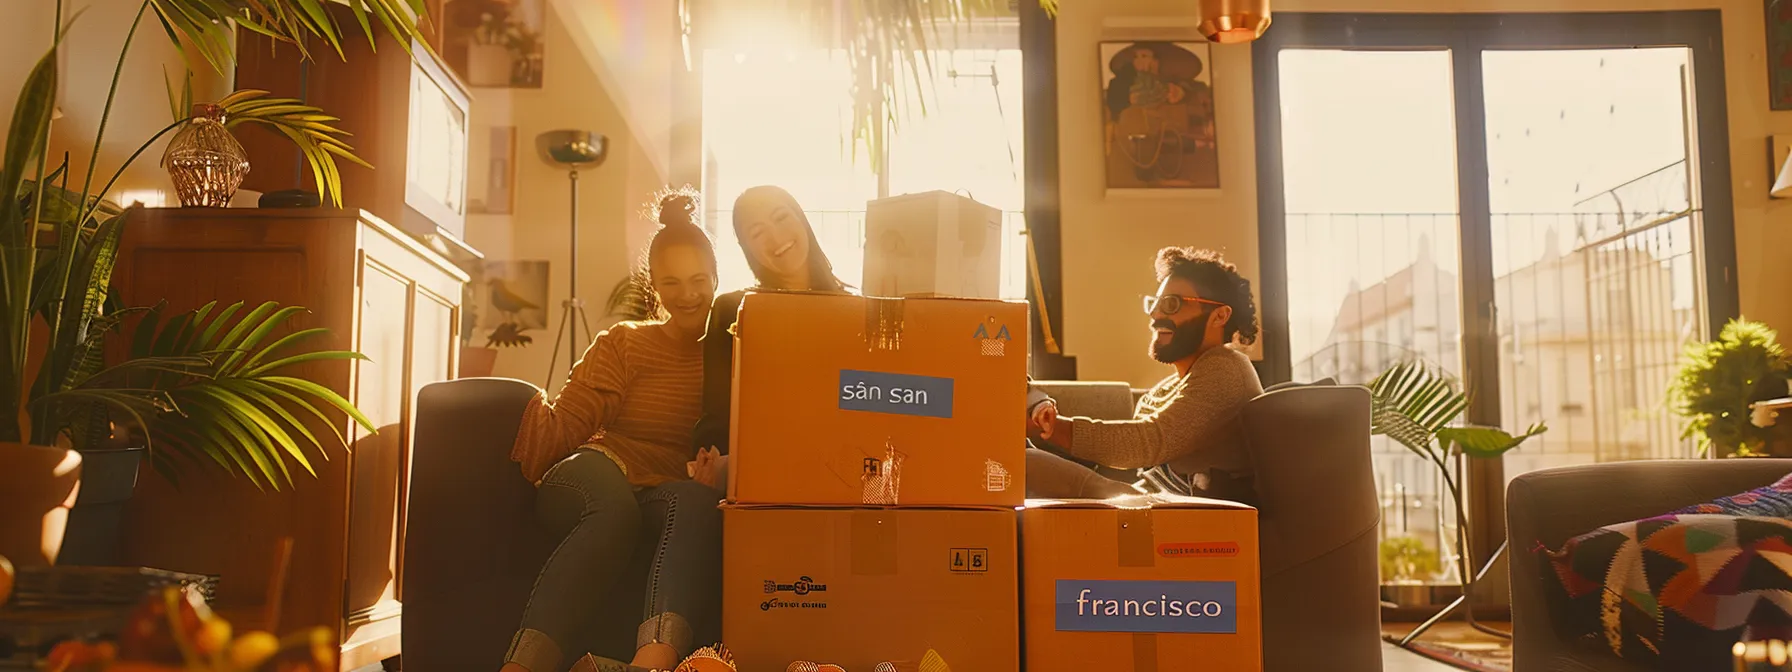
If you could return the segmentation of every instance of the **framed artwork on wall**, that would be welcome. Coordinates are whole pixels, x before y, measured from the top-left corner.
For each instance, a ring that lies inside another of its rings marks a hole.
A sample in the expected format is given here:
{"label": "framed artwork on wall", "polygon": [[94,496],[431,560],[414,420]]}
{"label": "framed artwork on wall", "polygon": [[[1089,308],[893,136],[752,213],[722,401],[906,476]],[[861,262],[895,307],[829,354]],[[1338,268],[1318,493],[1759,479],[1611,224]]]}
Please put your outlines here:
{"label": "framed artwork on wall", "polygon": [[445,0],[442,12],[445,21],[443,56],[468,85],[475,87],[510,88],[540,88],[542,84],[545,13],[545,0]]}
{"label": "framed artwork on wall", "polygon": [[474,155],[485,157],[484,165],[474,169],[474,175],[477,180],[475,190],[469,204],[469,211],[481,214],[512,214],[514,206],[516,164],[517,133],[515,126],[495,126],[484,129],[485,133],[476,135],[474,143],[484,143],[483,153]]}
{"label": "framed artwork on wall", "polygon": [[482,279],[486,291],[474,293],[474,309],[478,314],[478,328],[493,329],[512,324],[518,331],[546,329],[548,324],[544,306],[548,304],[549,262],[544,260],[486,261]]}
{"label": "framed artwork on wall", "polygon": [[1126,41],[1099,42],[1102,123],[1106,184],[1107,190],[1217,190],[1220,186],[1214,94],[1210,64],[1210,44],[1197,41]]}
{"label": "framed artwork on wall", "polygon": [[1767,51],[1768,89],[1770,109],[1775,111],[1792,110],[1792,0],[1764,0]]}

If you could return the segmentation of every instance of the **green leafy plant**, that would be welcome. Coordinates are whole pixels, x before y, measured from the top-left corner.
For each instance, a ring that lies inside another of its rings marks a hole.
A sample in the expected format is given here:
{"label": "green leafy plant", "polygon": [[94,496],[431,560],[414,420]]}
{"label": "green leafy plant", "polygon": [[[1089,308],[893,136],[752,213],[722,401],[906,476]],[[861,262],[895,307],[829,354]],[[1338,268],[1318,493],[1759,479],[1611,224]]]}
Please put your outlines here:
{"label": "green leafy plant", "polygon": [[645,270],[636,269],[620,280],[613,288],[606,302],[606,315],[632,321],[642,321],[651,320],[663,315],[656,295],[652,288],[650,279]]}
{"label": "green leafy plant", "polygon": [[1736,318],[1725,325],[1715,341],[1690,344],[1683,354],[1681,366],[1670,386],[1670,404],[1686,421],[1682,436],[1699,440],[1701,453],[1714,448],[1727,457],[1761,455],[1768,444],[1772,430],[1752,424],[1750,405],[1755,402],[1786,396],[1788,376],[1792,376],[1792,360],[1777,340],[1777,333],[1763,323]]}
{"label": "green leafy plant", "polygon": [[1529,439],[1547,431],[1547,426],[1539,422],[1517,436],[1495,427],[1455,425],[1471,401],[1448,373],[1421,360],[1413,359],[1397,363],[1376,377],[1369,385],[1372,396],[1372,434],[1386,436],[1435,466],[1454,504],[1458,548],[1457,561],[1465,596],[1472,589],[1475,573],[1469,542],[1470,537],[1459,474],[1451,466],[1457,458],[1491,459],[1500,457]]}
{"label": "green leafy plant", "polygon": [[178,479],[175,467],[205,457],[225,470],[246,475],[259,486],[279,489],[293,482],[288,462],[316,476],[306,449],[326,459],[328,455],[306,421],[331,428],[337,444],[347,447],[347,439],[324,408],[343,413],[369,432],[376,431],[370,420],[336,392],[317,383],[283,374],[288,368],[305,362],[367,359],[359,353],[335,350],[300,351],[299,345],[327,336],[327,329],[310,328],[279,335],[303,309],[267,302],[243,314],[244,302],[234,303],[218,311],[214,301],[198,309],[165,317],[163,306],[128,312],[144,314],[130,331],[130,356],[123,364],[88,375],[76,390],[93,388],[91,397],[128,414],[151,448],[151,464],[174,481]]}
{"label": "green leafy plant", "polygon": [[1437,550],[1427,547],[1421,539],[1407,535],[1387,537],[1378,543],[1380,576],[1383,582],[1409,581],[1420,580],[1435,576],[1440,568],[1439,554]]}
{"label": "green leafy plant", "polygon": [[[306,49],[306,44],[327,44],[340,55],[342,32],[323,11],[333,0],[144,0],[123,43],[86,170],[75,189],[66,166],[51,168],[47,154],[58,81],[56,64],[66,30],[59,1],[55,36],[50,49],[31,69],[19,94],[0,158],[0,440],[48,445],[64,441],[83,450],[115,437],[117,424],[142,434],[157,468],[170,469],[185,455],[239,449],[242,460],[213,460],[227,469],[275,487],[289,481],[285,459],[309,469],[298,446],[319,446],[300,426],[248,393],[257,380],[287,393],[271,396],[288,413],[324,408],[353,411],[345,402],[302,384],[282,382],[275,371],[294,362],[359,356],[341,352],[284,353],[299,342],[283,337],[258,350],[249,333],[264,339],[294,314],[290,309],[257,309],[227,328],[204,308],[173,318],[192,326],[173,331],[170,343],[199,348],[162,350],[162,331],[148,341],[152,347],[115,364],[105,361],[105,336],[119,332],[127,315],[159,315],[159,309],[118,309],[110,284],[125,212],[107,203],[106,196],[127,167],[176,122],[144,143],[95,191],[98,156],[115,101],[124,62],[137,30],[150,9],[173,42],[192,44],[221,74],[230,71],[233,32],[239,27]],[[322,148],[322,155],[353,156],[318,111],[249,92],[227,99],[246,123],[266,123]],[[407,47],[419,34],[414,16],[422,16],[422,0],[346,0],[370,42],[374,36],[370,16]],[[198,339],[213,326],[240,337],[227,343]],[[271,445],[286,457],[269,461]],[[256,366],[238,368],[259,355]],[[358,411],[347,413],[365,425]]]}

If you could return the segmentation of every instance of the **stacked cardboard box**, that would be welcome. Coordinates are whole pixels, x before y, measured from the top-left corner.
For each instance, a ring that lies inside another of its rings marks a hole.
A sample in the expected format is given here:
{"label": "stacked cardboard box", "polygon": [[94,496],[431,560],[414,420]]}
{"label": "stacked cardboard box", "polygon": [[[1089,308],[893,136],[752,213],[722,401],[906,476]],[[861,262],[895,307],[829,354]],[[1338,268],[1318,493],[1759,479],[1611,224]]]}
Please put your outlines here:
{"label": "stacked cardboard box", "polygon": [[737,324],[723,588],[724,636],[742,670],[776,672],[797,661],[837,664],[853,672],[874,672],[882,662],[909,671],[940,660],[957,671],[1012,672],[1020,670],[1018,553],[1015,509],[1024,502],[1024,423],[1027,314],[1025,303],[958,299],[895,299],[762,293],[747,296]]}
{"label": "stacked cardboard box", "polygon": [[1262,670],[1257,521],[1255,509],[1234,503],[1161,495],[1099,501],[1029,501],[1021,516],[1026,667],[1029,672],[1217,670],[1248,672]]}

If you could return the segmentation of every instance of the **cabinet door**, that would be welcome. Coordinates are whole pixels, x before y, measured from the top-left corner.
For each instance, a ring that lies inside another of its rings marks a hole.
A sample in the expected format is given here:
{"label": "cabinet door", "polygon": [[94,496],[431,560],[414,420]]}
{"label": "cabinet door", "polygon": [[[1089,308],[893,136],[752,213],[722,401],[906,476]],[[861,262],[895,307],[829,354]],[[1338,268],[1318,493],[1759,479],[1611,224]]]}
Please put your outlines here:
{"label": "cabinet door", "polygon": [[414,402],[421,386],[452,378],[457,354],[461,281],[377,228],[363,228],[358,278],[357,348],[369,359],[357,363],[354,386],[355,402],[377,429],[373,434],[356,427],[349,519],[349,541],[343,660],[344,669],[380,661],[398,653],[396,636],[401,613],[403,526],[409,470]]}

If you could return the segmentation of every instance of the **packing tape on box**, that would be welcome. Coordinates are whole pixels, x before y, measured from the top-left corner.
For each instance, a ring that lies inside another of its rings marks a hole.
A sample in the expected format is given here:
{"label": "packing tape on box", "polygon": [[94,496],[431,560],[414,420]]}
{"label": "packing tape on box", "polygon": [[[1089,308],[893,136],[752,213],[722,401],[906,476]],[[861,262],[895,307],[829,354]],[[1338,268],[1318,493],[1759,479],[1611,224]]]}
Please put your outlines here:
{"label": "packing tape on box", "polygon": [[1153,633],[1134,633],[1132,638],[1133,658],[1133,665],[1132,672],[1157,672],[1158,666],[1157,635]]}
{"label": "packing tape on box", "polygon": [[1148,508],[1139,509],[1117,509],[1117,517],[1118,564],[1122,567],[1155,567],[1154,536],[1152,510]]}
{"label": "packing tape on box", "polygon": [[862,504],[895,506],[899,504],[901,475],[905,454],[895,448],[892,442],[886,439],[883,458],[868,457],[863,459],[861,469]]}
{"label": "packing tape on box", "polygon": [[864,333],[867,349],[873,351],[900,351],[904,324],[904,303],[901,299],[879,298],[864,298],[866,324]]}
{"label": "packing tape on box", "polygon": [[[1152,508],[1123,508],[1116,511],[1116,525],[1118,565],[1122,567],[1155,567],[1155,542],[1153,512]],[[1132,642],[1133,654],[1132,672],[1157,672],[1157,639],[1155,633],[1134,633]]]}
{"label": "packing tape on box", "polygon": [[861,510],[852,512],[849,544],[852,574],[862,576],[884,576],[897,574],[900,534],[898,521],[894,512],[883,510]]}

